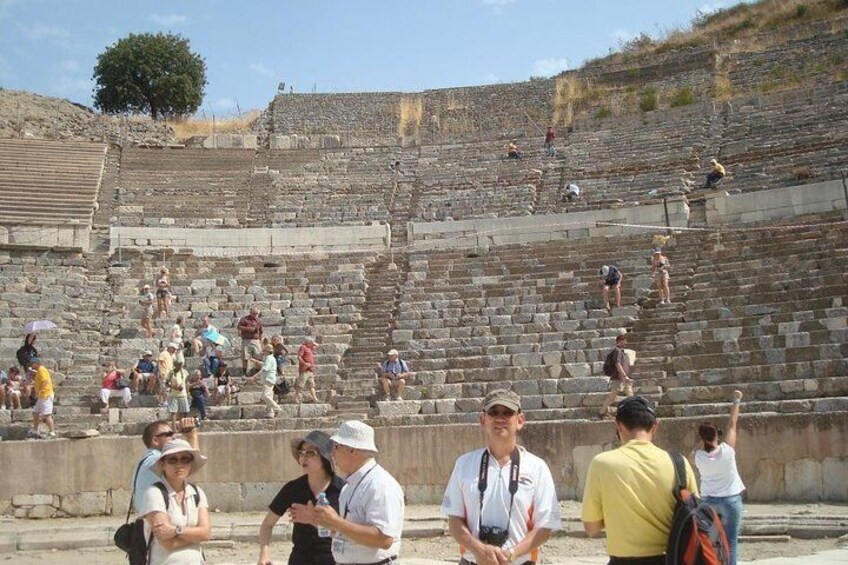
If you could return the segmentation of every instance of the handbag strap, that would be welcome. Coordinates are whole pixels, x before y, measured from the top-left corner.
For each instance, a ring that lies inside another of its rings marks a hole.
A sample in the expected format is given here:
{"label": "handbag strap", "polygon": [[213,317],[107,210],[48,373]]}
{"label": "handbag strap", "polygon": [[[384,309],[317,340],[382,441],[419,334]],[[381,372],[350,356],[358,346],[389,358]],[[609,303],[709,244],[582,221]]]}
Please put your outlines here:
{"label": "handbag strap", "polygon": [[143,464],[145,459],[143,458],[139,463],[134,474],[133,485],[131,495],[128,506],[127,515],[124,523],[128,523],[131,512],[133,505],[134,497],[136,490],[136,485],[138,476],[140,472],[141,467]]}

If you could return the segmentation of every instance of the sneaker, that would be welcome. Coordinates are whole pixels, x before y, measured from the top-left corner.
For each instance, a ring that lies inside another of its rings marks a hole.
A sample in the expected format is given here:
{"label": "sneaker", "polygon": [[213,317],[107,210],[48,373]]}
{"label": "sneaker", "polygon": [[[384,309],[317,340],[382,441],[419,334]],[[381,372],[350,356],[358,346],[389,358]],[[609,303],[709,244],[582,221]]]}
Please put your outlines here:
{"label": "sneaker", "polygon": [[54,432],[48,432],[45,437],[48,439],[55,439],[57,436],[58,435]]}
{"label": "sneaker", "polygon": [[272,419],[276,418],[276,413],[273,411],[269,411],[267,412],[266,413],[266,418]]}

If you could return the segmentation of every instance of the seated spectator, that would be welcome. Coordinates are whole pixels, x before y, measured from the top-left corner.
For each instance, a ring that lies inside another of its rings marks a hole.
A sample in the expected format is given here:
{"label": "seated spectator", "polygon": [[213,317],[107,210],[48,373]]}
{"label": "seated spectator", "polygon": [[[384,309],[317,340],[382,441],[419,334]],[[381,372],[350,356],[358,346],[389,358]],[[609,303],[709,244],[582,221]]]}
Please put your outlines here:
{"label": "seated spectator", "polygon": [[103,404],[103,410],[109,409],[109,400],[116,397],[121,399],[121,407],[126,408],[128,407],[132,397],[130,386],[120,386],[126,383],[121,372],[117,370],[114,360],[106,364],[106,370],[102,376],[102,387],[100,393],[100,399]]}
{"label": "seated spectator", "polygon": [[564,195],[564,198],[570,202],[576,198],[580,197],[581,190],[578,185],[574,184],[575,183],[571,183],[567,185]]}
{"label": "seated spectator", "polygon": [[378,378],[383,394],[384,399],[402,400],[402,395],[406,382],[406,378],[411,374],[407,362],[400,359],[397,349],[392,349],[387,353],[388,358],[380,364],[380,370]]}
{"label": "seated spectator", "polygon": [[405,175],[405,174],[401,169],[401,163],[398,159],[392,163],[390,163],[390,170],[394,173],[400,175]]}
{"label": "seated spectator", "polygon": [[157,385],[156,372],[156,368],[153,359],[153,353],[149,350],[145,350],[142,357],[138,362],[136,366],[132,369],[130,379],[133,392],[145,394],[155,394]]}
{"label": "seated spectator", "polygon": [[219,367],[223,362],[223,349],[217,346],[213,351],[203,358],[200,369],[204,378],[212,378],[217,372]]}
{"label": "seated spectator", "polygon": [[615,289],[616,305],[620,307],[621,305],[621,291],[620,289],[623,276],[617,267],[604,265],[598,272],[602,279],[603,295],[605,303],[605,308],[610,309],[609,296],[610,287],[611,288]]}
{"label": "seated spectator", "polygon": [[214,375],[214,380],[215,400],[216,404],[221,404],[222,399],[226,400],[226,405],[231,405],[232,401],[232,395],[239,391],[238,387],[231,379],[227,364],[222,361]]}
{"label": "seated spectator", "polygon": [[196,328],[195,336],[192,342],[193,353],[198,357],[201,353],[208,354],[210,349],[215,345],[203,336],[207,332],[218,332],[217,328],[212,324],[209,316],[203,316],[201,324]]}
{"label": "seated spectator", "polygon": [[508,158],[515,159],[521,159],[523,158],[522,154],[518,150],[517,143],[514,139],[510,141],[507,147],[507,154]]}
{"label": "seated spectator", "polygon": [[22,400],[24,405],[23,408],[33,408],[37,402],[37,398],[35,386],[35,372],[32,368],[28,368],[21,376],[21,384]]}
{"label": "seated spectator", "polygon": [[210,394],[207,385],[203,379],[202,372],[198,369],[193,372],[189,380],[189,392],[191,400],[191,409],[197,409],[200,422],[206,419],[206,407]]}
{"label": "seated spectator", "polygon": [[710,163],[712,167],[711,171],[707,174],[705,188],[711,188],[719,184],[719,183],[726,173],[724,166],[719,163],[716,159],[711,159]]}
{"label": "seated spectator", "polygon": [[5,395],[8,399],[10,409],[21,409],[21,384],[20,369],[14,365],[8,369],[7,376],[7,381],[5,387]]}

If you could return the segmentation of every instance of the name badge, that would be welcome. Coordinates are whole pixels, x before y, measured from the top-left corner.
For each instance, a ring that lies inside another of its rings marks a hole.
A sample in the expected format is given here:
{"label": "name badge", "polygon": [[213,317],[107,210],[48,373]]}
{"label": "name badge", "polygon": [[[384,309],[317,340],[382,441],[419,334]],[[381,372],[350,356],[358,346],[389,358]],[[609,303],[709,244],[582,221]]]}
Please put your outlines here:
{"label": "name badge", "polygon": [[341,537],[334,537],[332,543],[332,553],[339,555],[343,555],[345,546],[345,539]]}

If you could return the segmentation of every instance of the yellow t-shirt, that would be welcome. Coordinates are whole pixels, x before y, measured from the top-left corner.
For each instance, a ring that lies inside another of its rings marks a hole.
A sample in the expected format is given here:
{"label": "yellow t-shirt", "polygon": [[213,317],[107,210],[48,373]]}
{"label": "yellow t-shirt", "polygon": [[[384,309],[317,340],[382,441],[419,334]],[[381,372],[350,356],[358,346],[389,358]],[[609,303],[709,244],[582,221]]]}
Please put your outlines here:
{"label": "yellow t-shirt", "polygon": [[34,385],[39,399],[46,399],[50,397],[54,394],[51,376],[48,370],[45,366],[41,365],[36,372],[34,378]]}
{"label": "yellow t-shirt", "polygon": [[[675,481],[673,463],[668,453],[647,441],[631,440],[620,448],[597,455],[590,463],[583,498],[581,517],[584,522],[604,521],[608,555],[616,557],[645,557],[665,554],[675,503],[672,492]],[[687,487],[694,494],[698,493],[695,477],[690,464],[686,460]]]}
{"label": "yellow t-shirt", "polygon": [[173,368],[174,356],[166,349],[159,354],[158,359],[158,367],[159,371],[160,379],[166,379],[170,374]]}
{"label": "yellow t-shirt", "polygon": [[724,167],[719,163],[715,163],[713,166],[713,171],[723,176],[727,173]]}

